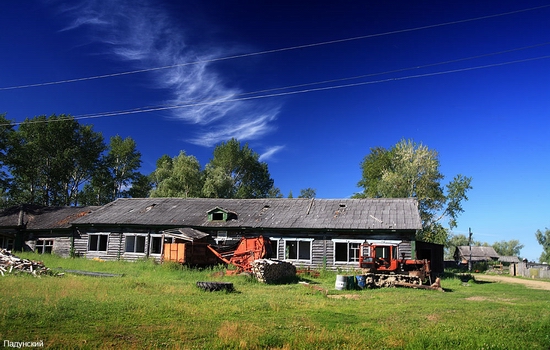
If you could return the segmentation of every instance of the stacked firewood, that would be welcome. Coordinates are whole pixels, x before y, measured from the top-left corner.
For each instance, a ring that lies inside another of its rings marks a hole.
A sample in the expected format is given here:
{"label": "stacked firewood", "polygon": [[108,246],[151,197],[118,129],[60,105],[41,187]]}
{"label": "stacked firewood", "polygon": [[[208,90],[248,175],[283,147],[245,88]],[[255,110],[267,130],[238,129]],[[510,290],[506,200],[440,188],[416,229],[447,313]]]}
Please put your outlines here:
{"label": "stacked firewood", "polygon": [[265,259],[257,259],[252,264],[252,272],[258,281],[265,283],[274,283],[294,278],[296,275],[296,268],[293,264],[286,262],[277,260]]}
{"label": "stacked firewood", "polygon": [[0,275],[4,276],[5,274],[12,273],[28,273],[37,276],[47,274],[51,275],[55,274],[41,262],[29,260],[30,259],[22,259],[12,254],[8,250],[0,249]]}

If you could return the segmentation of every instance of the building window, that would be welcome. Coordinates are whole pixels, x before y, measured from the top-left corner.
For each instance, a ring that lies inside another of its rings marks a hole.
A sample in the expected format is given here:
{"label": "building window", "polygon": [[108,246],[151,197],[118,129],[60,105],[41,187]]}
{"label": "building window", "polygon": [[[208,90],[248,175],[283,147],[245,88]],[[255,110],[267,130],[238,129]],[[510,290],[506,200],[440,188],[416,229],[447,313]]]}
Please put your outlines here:
{"label": "building window", "polygon": [[285,260],[304,260],[311,261],[311,240],[285,240]]}
{"label": "building window", "polygon": [[151,235],[150,244],[150,254],[161,254],[162,246],[162,236],[160,235]]}
{"label": "building window", "polygon": [[125,235],[125,252],[128,253],[145,253],[145,246],[146,236],[144,235]]}
{"label": "building window", "polygon": [[4,236],[0,236],[0,248],[2,248],[10,251],[14,249],[14,239],[9,237]]}
{"label": "building window", "polygon": [[54,241],[52,240],[37,240],[35,248],[35,252],[39,254],[51,254],[52,252],[53,245]]}
{"label": "building window", "polygon": [[108,234],[89,234],[88,237],[88,251],[101,251],[106,252],[107,250]]}
{"label": "building window", "polygon": [[334,247],[334,256],[335,262],[359,262],[359,252],[361,243],[357,242],[335,242]]}
{"label": "building window", "polygon": [[279,239],[270,239],[272,254],[271,258],[275,259],[279,259],[279,254],[278,250],[279,246]]}

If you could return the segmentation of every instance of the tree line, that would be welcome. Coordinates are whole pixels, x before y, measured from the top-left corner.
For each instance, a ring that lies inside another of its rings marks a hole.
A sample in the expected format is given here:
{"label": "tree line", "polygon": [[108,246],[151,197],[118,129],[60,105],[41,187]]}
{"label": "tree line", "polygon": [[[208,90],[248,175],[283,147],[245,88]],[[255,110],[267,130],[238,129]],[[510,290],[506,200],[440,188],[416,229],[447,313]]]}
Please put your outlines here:
{"label": "tree line", "polygon": [[40,116],[24,120],[17,129],[4,115],[0,115],[0,180],[2,195],[2,206],[24,203],[52,206],[65,206],[87,204],[102,204],[123,196],[131,196],[137,191],[129,186],[144,176],[138,172],[141,162],[141,154],[137,149],[135,141],[130,138],[123,139],[119,136],[112,137],[107,145],[101,133],[95,132],[91,125],[81,125],[72,117],[65,115]]}
{"label": "tree line", "polygon": [[[267,163],[259,161],[259,155],[247,145],[233,139],[215,146],[212,158],[203,169],[196,158],[182,151],[175,157],[164,155],[158,159],[155,171],[147,175],[139,172],[142,161],[135,141],[129,137],[114,136],[106,143],[101,133],[94,131],[91,125],[82,125],[70,115],[39,116],[23,121],[18,128],[2,114],[0,118],[0,171],[1,207],[24,203],[53,206],[102,205],[123,197],[194,197],[217,198],[255,198],[282,197],[280,190],[274,186],[274,182],[269,173]],[[300,191],[300,198],[315,198],[315,189],[308,188]]]}

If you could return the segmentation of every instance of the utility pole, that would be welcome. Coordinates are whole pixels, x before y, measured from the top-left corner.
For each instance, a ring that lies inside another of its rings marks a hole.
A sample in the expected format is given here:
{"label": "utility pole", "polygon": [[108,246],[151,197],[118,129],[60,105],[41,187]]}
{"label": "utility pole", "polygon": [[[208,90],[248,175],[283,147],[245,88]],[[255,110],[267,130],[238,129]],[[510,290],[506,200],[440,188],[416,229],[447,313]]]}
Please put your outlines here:
{"label": "utility pole", "polygon": [[472,251],[471,247],[472,243],[472,232],[470,227],[469,230],[469,246],[470,256],[468,262],[468,269],[470,273],[472,270]]}

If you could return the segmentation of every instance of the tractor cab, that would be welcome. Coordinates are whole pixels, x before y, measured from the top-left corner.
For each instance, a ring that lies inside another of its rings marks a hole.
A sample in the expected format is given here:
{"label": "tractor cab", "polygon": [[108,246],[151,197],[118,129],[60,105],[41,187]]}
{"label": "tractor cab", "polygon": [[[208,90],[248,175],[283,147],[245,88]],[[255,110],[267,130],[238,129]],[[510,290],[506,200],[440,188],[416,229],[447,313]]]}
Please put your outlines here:
{"label": "tractor cab", "polygon": [[399,269],[398,252],[398,244],[390,243],[392,244],[373,244],[365,243],[360,246],[359,264],[360,268],[370,269],[373,271],[396,271]]}

